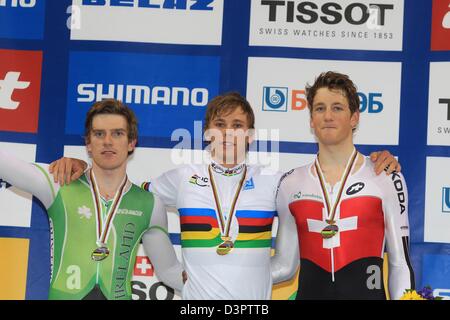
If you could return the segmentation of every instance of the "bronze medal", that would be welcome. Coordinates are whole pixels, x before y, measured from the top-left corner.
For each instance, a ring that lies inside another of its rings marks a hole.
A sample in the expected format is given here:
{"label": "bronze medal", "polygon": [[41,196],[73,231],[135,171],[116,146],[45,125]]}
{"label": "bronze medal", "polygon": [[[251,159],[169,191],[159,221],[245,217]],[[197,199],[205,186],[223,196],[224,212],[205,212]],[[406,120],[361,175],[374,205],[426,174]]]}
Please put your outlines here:
{"label": "bronze medal", "polygon": [[97,248],[93,251],[91,256],[92,260],[97,261],[101,261],[108,257],[109,255],[109,249],[106,247],[102,246]]}

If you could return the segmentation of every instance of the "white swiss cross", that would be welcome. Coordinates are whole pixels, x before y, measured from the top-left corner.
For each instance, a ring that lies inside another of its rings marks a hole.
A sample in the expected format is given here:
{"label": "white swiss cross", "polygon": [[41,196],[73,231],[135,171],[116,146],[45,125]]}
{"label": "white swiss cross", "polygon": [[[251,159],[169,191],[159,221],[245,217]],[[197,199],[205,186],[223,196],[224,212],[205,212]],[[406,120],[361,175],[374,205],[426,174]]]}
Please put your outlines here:
{"label": "white swiss cross", "polygon": [[151,264],[149,263],[148,262],[147,258],[142,258],[141,263],[138,263],[136,266],[137,269],[140,269],[141,273],[145,275],[146,273],[147,275],[147,269],[149,269],[149,270],[153,268]]}
{"label": "white swiss cross", "polygon": [[[335,223],[338,227],[338,232],[332,237],[327,239],[323,239],[323,248],[328,249],[335,248],[340,246],[340,233],[345,231],[356,230],[357,226],[358,217],[357,216],[341,219],[339,219],[340,213],[338,208],[336,208]],[[309,232],[315,232],[320,233],[328,224],[326,221],[327,217],[327,213],[324,207],[322,211],[323,216],[323,220],[319,220],[307,219],[308,229]]]}

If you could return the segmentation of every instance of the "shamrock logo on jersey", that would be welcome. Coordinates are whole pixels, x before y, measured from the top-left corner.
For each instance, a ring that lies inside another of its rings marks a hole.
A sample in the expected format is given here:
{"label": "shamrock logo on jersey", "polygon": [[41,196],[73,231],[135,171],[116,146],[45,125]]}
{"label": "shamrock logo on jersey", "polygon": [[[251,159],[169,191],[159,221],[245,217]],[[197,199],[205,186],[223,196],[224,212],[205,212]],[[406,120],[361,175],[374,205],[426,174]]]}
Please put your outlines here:
{"label": "shamrock logo on jersey", "polygon": [[92,215],[91,211],[92,210],[84,205],[83,206],[78,208],[78,214],[80,214],[81,218],[83,218],[90,219]]}

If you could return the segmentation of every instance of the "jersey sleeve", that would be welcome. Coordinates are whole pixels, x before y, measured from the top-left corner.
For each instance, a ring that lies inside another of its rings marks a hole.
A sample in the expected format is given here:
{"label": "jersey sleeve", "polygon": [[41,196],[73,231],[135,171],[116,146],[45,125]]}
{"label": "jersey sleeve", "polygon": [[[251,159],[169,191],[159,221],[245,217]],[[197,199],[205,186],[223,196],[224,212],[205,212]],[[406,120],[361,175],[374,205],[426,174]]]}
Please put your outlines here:
{"label": "jersey sleeve", "polygon": [[0,150],[0,177],[12,185],[26,192],[30,193],[39,199],[47,210],[50,207],[54,200],[59,189],[59,185],[55,184],[48,173],[48,164],[37,164],[25,162],[17,157]]}
{"label": "jersey sleeve", "polygon": [[154,195],[154,205],[149,228],[145,233],[142,238],[144,250],[154,267],[156,274],[160,280],[168,286],[173,288],[179,292],[181,292],[183,285],[182,274],[183,268],[177,257],[167,231],[168,227],[168,222],[167,215],[164,204],[158,197]]}
{"label": "jersey sleeve", "polygon": [[276,206],[278,217],[278,229],[276,239],[275,254],[271,259],[271,270],[273,282],[274,283],[290,280],[295,274],[299,265],[299,255],[298,238],[295,220],[291,214],[289,208],[289,197],[286,183],[283,181],[284,175],[279,184],[276,196]]}
{"label": "jersey sleeve", "polygon": [[409,253],[409,231],[408,208],[408,195],[406,183],[402,174],[395,172],[383,179],[384,184],[382,187],[384,191],[383,206],[383,210],[385,215],[386,241],[389,265],[389,291],[391,299],[399,299],[404,293],[406,289],[414,289],[415,285],[414,274],[410,260]]}
{"label": "jersey sleeve", "polygon": [[171,170],[164,173],[158,177],[148,182],[143,183],[142,186],[145,190],[152,192],[158,196],[162,200],[166,206],[172,207],[176,207],[176,202],[180,184],[184,170],[183,171],[183,167]]}

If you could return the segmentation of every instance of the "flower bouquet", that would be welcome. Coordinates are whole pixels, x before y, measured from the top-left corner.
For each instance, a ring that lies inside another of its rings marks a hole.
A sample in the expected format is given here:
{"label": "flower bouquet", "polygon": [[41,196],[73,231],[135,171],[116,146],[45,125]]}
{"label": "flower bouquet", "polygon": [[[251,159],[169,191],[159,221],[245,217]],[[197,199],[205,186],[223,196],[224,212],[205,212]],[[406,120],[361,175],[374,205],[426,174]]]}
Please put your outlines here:
{"label": "flower bouquet", "polygon": [[438,296],[436,297],[433,296],[433,291],[431,287],[429,286],[425,286],[425,287],[418,291],[410,289],[405,290],[405,292],[401,298],[400,296],[400,300],[442,300],[443,298]]}

